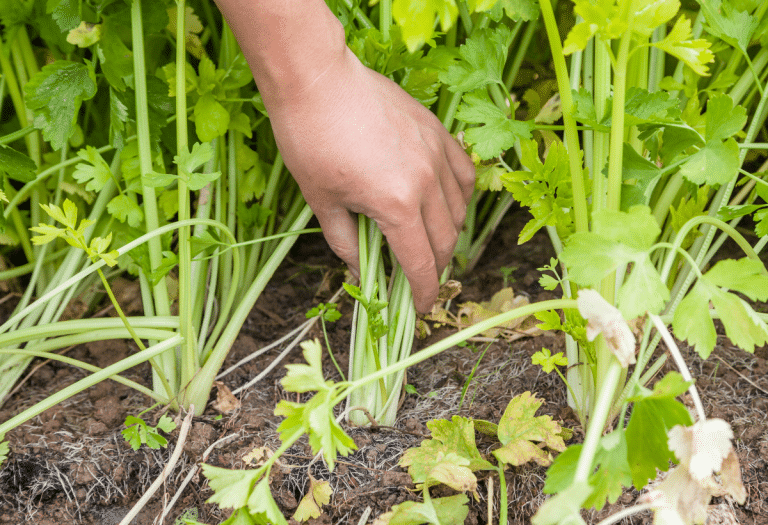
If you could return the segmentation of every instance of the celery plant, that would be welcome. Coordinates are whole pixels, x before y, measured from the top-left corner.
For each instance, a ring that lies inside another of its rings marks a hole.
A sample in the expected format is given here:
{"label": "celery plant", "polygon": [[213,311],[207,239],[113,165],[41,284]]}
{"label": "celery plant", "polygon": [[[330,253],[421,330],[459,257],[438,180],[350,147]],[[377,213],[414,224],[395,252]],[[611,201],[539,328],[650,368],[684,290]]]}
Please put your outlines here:
{"label": "celery plant", "polygon": [[[71,359],[66,361],[95,373],[80,383],[0,425],[0,435],[62,399],[107,377],[126,383],[114,373],[149,359],[153,364],[153,388],[126,382],[161,403],[204,410],[212,382],[246,317],[268,281],[312,216],[277,152],[266,115],[253,89],[252,75],[226,26],[214,46],[205,46],[198,37],[200,21],[184,0],[167,9],[163,4],[135,0],[69,13],[67,3],[57,7],[69,16],[57,19],[64,35],[84,49],[33,72],[34,56],[21,55],[14,65],[2,54],[3,78],[12,94],[22,130],[5,135],[1,149],[2,169],[25,185],[18,190],[6,183],[3,190],[10,201],[3,211],[28,260],[33,282],[12,317],[0,329],[2,387],[10,389],[30,359],[73,344],[109,338],[133,338],[141,350],[124,364],[103,371]],[[106,262],[138,275],[144,307],[143,316],[121,316],[121,320],[101,319],[57,322],[68,302],[97,276],[114,301],[101,268]],[[106,107],[110,128],[93,128],[89,118]],[[19,35],[46,15],[34,12],[17,23]],[[32,212],[30,225],[19,215],[18,206],[28,201]],[[97,25],[90,35],[75,31],[80,19]],[[91,142],[72,156],[69,148],[78,148],[80,131]],[[33,156],[39,149],[44,157],[57,159],[50,168]],[[27,67],[26,86],[12,73]],[[175,59],[167,63],[162,56],[170,44]],[[210,30],[220,23],[208,9]],[[16,147],[24,138],[28,145],[26,156]],[[57,101],[54,94],[66,91],[73,97]],[[54,193],[48,192],[47,182],[57,176]],[[63,45],[71,54],[75,46],[57,41],[50,46]],[[121,21],[130,21],[130,33],[118,27]],[[31,114],[42,135],[29,125]],[[109,143],[99,148],[92,146],[100,139]],[[71,244],[64,255],[58,247]],[[22,51],[29,41],[19,38]],[[39,235],[30,239],[29,226]],[[102,58],[90,62],[81,55]],[[132,51],[123,40],[130,36]]]}

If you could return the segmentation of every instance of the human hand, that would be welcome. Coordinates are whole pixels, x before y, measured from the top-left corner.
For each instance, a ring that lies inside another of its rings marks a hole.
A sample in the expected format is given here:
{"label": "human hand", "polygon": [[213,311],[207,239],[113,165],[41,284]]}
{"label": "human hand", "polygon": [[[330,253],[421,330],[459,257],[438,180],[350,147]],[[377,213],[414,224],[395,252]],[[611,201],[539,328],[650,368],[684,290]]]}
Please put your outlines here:
{"label": "human hand", "polygon": [[319,221],[330,247],[355,272],[359,274],[357,214],[361,213],[375,220],[387,240],[411,285],[416,310],[427,313],[438,295],[438,276],[449,263],[466,214],[466,207],[473,191],[475,174],[472,161],[434,115],[389,79],[363,66],[351,51],[347,51],[330,65],[313,83],[297,93],[264,98],[278,146],[285,162]]}

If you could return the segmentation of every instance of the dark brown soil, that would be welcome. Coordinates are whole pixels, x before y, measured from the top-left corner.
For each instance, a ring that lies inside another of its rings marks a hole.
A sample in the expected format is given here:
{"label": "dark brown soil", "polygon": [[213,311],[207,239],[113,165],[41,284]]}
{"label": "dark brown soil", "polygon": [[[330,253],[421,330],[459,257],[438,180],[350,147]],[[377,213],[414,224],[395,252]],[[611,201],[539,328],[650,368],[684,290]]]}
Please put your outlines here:
{"label": "dark brown soil", "polygon": [[[449,418],[454,414],[497,421],[511,398],[528,390],[547,401],[539,411],[576,430],[574,440],[582,439],[574,417],[565,402],[565,387],[555,374],[547,375],[529,363],[531,355],[543,347],[560,352],[563,346],[561,335],[546,333],[538,336],[493,343],[480,363],[462,401],[461,392],[485,345],[481,343],[452,349],[409,370],[407,378],[418,394],[406,394],[395,428],[347,429],[359,448],[329,473],[322,461],[315,461],[305,440],[291,448],[273,472],[272,491],[286,516],[290,516],[309,487],[308,472],[316,479],[329,480],[334,492],[330,503],[312,524],[355,524],[368,512],[367,524],[394,504],[418,498],[408,475],[397,463],[403,452],[429,435],[425,423],[433,418]],[[120,434],[125,416],[143,411],[149,400],[111,380],[91,388],[9,433],[12,453],[0,472],[0,524],[117,524],[164,468],[180,431],[170,434],[168,449],[133,451]],[[687,359],[699,387],[709,416],[722,418],[732,424],[748,498],[744,507],[723,499],[713,500],[713,523],[767,524],[768,512],[768,347],[760,348],[753,357],[735,348],[724,337],[706,363],[686,348]],[[279,384],[285,364],[302,361],[298,348],[259,383],[238,395],[242,407],[223,418],[211,407],[195,421],[180,460],[164,486],[134,522],[140,525],[159,523],[158,515],[209,446],[228,435],[229,439],[214,448],[206,462],[222,467],[244,468],[243,456],[258,446],[274,450],[280,445],[275,430],[281,420],[272,413],[278,400],[289,397]],[[341,283],[340,264],[319,236],[303,237],[261,297],[244,326],[225,363],[226,368],[298,326],[314,303],[328,300]],[[454,303],[487,300],[502,287],[502,267],[515,267],[513,288],[535,301],[556,297],[538,286],[538,269],[552,256],[548,239],[542,233],[523,246],[516,245],[517,234],[527,219],[523,211],[510,214],[498,231],[479,267],[463,282],[464,290]],[[86,375],[58,362],[40,366],[19,391],[0,410],[1,421]],[[542,489],[546,468],[527,465],[507,472],[510,523],[526,523],[544,500]],[[229,513],[205,502],[212,492],[200,474],[185,489],[165,523],[171,523],[184,512],[207,524],[219,524]],[[71,356],[104,366],[134,351],[130,342],[111,341],[76,347]],[[343,317],[329,328],[330,340],[342,368],[346,369],[352,306],[346,298],[339,303]],[[240,367],[221,380],[232,390],[248,382],[275,359],[282,349],[275,349]],[[481,476],[478,502],[471,502],[467,524],[488,523],[488,484]],[[583,514],[590,523],[631,504],[639,494],[628,490],[611,509]],[[416,345],[420,349],[454,331],[444,326]],[[131,370],[126,376],[148,385],[149,366]],[[651,515],[646,512],[622,523],[651,523]],[[335,369],[326,356],[325,369],[328,378],[339,379]],[[498,521],[498,481],[493,506]],[[308,337],[323,337],[318,325]],[[130,298],[130,285],[126,285],[125,297]]]}

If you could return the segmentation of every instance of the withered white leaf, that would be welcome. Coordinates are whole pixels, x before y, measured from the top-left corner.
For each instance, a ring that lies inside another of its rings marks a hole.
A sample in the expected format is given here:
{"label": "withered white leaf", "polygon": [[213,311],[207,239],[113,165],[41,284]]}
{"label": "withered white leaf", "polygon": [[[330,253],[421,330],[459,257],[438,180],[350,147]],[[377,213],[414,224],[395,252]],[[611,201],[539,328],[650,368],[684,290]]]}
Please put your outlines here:
{"label": "withered white leaf", "polygon": [[733,449],[731,441],[733,437],[733,433],[729,424],[721,419],[714,418],[698,422],[689,427],[677,425],[668,431],[668,445],[680,461],[689,471],[692,477],[700,482],[715,473],[720,471],[724,458],[728,456]]}
{"label": "withered white leaf", "polygon": [[589,341],[594,340],[598,334],[602,333],[609,348],[614,354],[624,368],[636,362],[635,353],[635,337],[627,323],[622,316],[618,309],[606,301],[596,290],[584,289],[579,291],[577,302],[579,313],[587,320],[586,335]]}

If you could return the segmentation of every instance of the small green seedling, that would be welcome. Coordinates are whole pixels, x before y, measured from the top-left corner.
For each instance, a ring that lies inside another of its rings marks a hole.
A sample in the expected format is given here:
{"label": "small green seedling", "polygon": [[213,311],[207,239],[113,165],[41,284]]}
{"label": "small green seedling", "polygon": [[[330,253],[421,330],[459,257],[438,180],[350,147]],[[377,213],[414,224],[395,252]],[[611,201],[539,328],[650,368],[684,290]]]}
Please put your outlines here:
{"label": "small green seedling", "polygon": [[152,449],[166,448],[167,444],[167,439],[160,434],[158,430],[168,433],[172,432],[176,427],[176,425],[171,418],[166,415],[161,416],[156,426],[149,426],[141,417],[128,415],[125,421],[126,428],[121,432],[125,439],[131,446],[134,450],[138,450],[143,443]]}
{"label": "small green seedling", "polygon": [[311,309],[305,314],[308,319],[316,317],[320,318],[326,346],[330,357],[341,377],[343,381],[346,381],[345,376],[333,354],[327,333],[326,322],[336,322],[343,315],[338,311],[336,303],[320,303]]}
{"label": "small green seedling", "polygon": [[509,267],[500,267],[499,270],[501,272],[503,280],[502,288],[506,288],[512,283],[516,282],[516,279],[511,275],[519,268],[515,266],[511,266]]}

